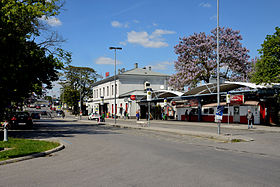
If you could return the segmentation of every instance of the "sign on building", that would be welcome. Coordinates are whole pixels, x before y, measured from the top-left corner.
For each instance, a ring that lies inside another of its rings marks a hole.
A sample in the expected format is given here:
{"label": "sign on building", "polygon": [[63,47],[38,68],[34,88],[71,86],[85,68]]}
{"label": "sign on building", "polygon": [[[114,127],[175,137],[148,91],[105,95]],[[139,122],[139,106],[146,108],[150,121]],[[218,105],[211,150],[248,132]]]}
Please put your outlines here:
{"label": "sign on building", "polygon": [[152,99],[152,92],[151,88],[148,88],[147,91],[147,101],[151,101]]}

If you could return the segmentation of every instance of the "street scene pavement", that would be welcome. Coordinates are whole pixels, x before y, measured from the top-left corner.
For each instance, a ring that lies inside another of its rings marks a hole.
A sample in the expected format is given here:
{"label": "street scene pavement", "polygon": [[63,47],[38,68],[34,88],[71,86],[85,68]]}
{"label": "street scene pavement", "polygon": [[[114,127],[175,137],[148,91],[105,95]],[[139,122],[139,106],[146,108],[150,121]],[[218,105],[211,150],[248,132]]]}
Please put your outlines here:
{"label": "street scene pavement", "polygon": [[[71,115],[64,118],[42,119],[35,122],[35,130],[17,130],[9,131],[9,136],[40,139],[56,139],[65,145],[65,149],[47,156],[0,166],[0,186],[131,186],[278,186],[280,181],[279,175],[280,151],[278,143],[280,138],[277,127],[256,126],[251,130],[246,129],[247,125],[222,124],[222,134],[240,135],[254,139],[253,141],[241,142],[227,142],[211,138],[174,133],[173,129],[199,132],[216,133],[217,128],[215,124],[189,122],[159,121],[152,120],[149,127],[138,128],[142,125],[133,120],[118,119],[115,127],[114,120],[108,119],[103,123],[87,120],[84,116],[81,121]],[[169,129],[171,132],[151,129],[155,127]],[[135,128],[126,128],[130,126],[135,126]]]}

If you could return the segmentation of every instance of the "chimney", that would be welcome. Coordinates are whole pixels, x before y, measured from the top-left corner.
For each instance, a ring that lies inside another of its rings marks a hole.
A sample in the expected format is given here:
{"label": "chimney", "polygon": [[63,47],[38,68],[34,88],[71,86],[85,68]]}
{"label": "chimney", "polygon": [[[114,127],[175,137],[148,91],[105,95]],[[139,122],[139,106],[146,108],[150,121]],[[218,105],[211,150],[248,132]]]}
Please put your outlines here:
{"label": "chimney", "polygon": [[138,63],[135,63],[134,65],[135,69],[138,68]]}
{"label": "chimney", "polygon": [[149,67],[149,71],[151,71],[152,67],[150,65]]}

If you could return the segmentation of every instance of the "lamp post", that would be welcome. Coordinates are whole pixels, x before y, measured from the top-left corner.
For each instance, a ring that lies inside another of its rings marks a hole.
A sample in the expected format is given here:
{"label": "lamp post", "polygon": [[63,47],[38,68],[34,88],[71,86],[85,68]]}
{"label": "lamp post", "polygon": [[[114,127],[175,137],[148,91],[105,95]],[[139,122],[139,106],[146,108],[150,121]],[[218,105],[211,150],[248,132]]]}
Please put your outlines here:
{"label": "lamp post", "polygon": [[114,72],[114,89],[115,87],[114,96],[114,122],[116,125],[116,50],[122,50],[122,48],[120,47],[109,47],[110,50],[114,50],[115,52],[115,57]]}
{"label": "lamp post", "polygon": [[[220,107],[220,74],[219,76],[220,72],[220,68],[219,65],[220,67],[219,60],[219,0],[217,0],[217,110],[219,105]],[[220,122],[218,119],[218,134],[222,133],[220,131]]]}

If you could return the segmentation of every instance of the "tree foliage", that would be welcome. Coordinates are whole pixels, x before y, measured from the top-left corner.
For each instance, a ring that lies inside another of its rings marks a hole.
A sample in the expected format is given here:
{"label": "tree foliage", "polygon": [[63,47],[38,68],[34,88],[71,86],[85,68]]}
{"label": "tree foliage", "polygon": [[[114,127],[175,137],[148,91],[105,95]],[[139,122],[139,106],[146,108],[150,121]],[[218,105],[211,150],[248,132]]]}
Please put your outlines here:
{"label": "tree foliage", "polygon": [[20,102],[32,92],[40,93],[43,84],[45,84],[47,88],[51,88],[51,82],[58,79],[57,73],[63,66],[63,59],[70,60],[70,54],[56,47],[54,51],[40,45],[35,42],[36,37],[40,36],[40,18],[44,16],[48,17],[57,15],[62,4],[59,0],[13,0],[0,0],[0,80],[0,101],[0,114],[3,114],[3,109],[9,106],[13,100],[13,102]]}
{"label": "tree foliage", "polygon": [[261,46],[263,47],[258,51],[261,55],[257,62],[255,66],[255,71],[252,77],[252,81],[258,83],[258,84],[263,83],[279,83],[280,81],[280,28],[276,26],[275,30],[277,31],[272,35],[267,35],[265,40],[263,44]]}
{"label": "tree foliage", "polygon": [[[210,35],[206,35],[204,32],[200,33],[195,33],[188,37],[180,38],[179,44],[175,46],[175,53],[179,56],[175,64],[175,70],[178,72],[170,77],[169,84],[178,89],[182,89],[184,86],[188,86],[195,87],[199,81],[209,82],[209,78],[216,75],[217,63],[216,58],[217,54],[216,33],[216,29],[212,30]],[[221,69],[220,76],[228,80],[248,80],[247,74],[251,71],[251,64],[249,61],[250,56],[248,54],[249,50],[242,46],[241,42],[242,38],[239,31],[235,31],[230,28],[219,28],[219,49],[220,67]]]}
{"label": "tree foliage", "polygon": [[85,101],[83,100],[92,97],[92,86],[96,81],[99,76],[94,69],[86,67],[77,67],[69,65],[69,66],[65,68],[64,72],[64,76],[66,80],[61,82],[60,84],[62,85],[63,92],[60,98],[63,98],[64,102],[68,104],[70,106],[74,108],[75,113],[77,113],[78,105],[78,103],[80,99],[80,92],[81,94],[81,101]]}

